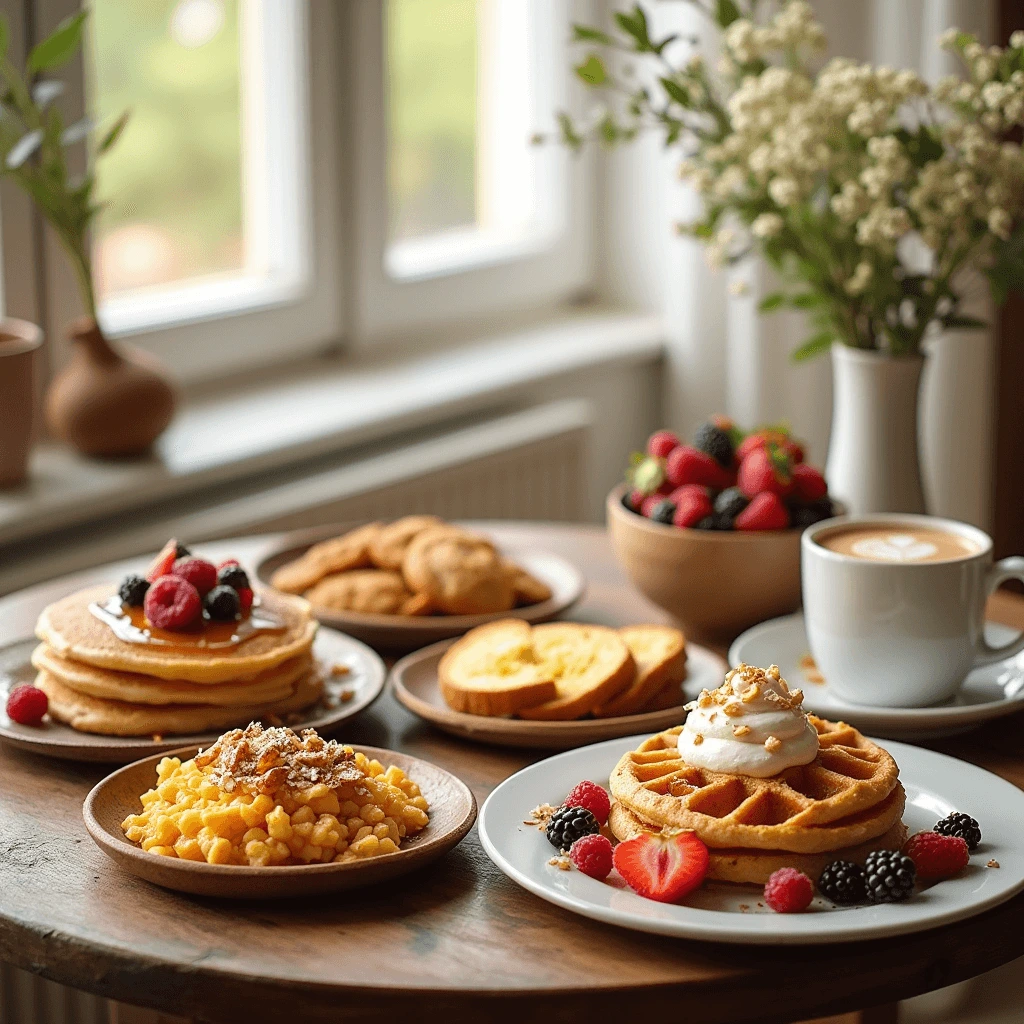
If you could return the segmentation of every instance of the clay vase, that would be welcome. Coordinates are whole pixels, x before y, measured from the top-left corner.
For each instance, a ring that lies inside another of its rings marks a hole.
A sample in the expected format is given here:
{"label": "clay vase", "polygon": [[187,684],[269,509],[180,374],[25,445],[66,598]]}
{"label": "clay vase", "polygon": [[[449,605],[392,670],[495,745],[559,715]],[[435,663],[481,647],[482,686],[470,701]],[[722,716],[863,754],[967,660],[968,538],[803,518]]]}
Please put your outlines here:
{"label": "clay vase", "polygon": [[51,384],[46,397],[46,422],[51,433],[86,455],[100,457],[124,457],[144,454],[169,424],[174,411],[176,396],[160,361],[145,352],[130,348],[116,349],[107,341],[95,320],[85,318],[72,325],[69,334],[73,348],[68,363]]}
{"label": "clay vase", "polygon": [[36,353],[41,346],[43,335],[39,327],[26,321],[14,319],[0,319],[0,489],[23,484],[27,477],[28,457],[32,440],[35,400],[35,382],[34,378]]}

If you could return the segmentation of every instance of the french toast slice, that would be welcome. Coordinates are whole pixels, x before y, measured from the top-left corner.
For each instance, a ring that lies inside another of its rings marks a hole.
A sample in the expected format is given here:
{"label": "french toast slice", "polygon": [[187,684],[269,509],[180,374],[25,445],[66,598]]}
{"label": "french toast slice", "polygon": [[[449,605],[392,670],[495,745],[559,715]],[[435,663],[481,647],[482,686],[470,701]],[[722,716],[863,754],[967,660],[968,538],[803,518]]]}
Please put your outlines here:
{"label": "french toast slice", "polygon": [[666,625],[639,625],[620,628],[617,632],[627,645],[637,665],[635,677],[630,686],[610,701],[593,710],[595,717],[613,717],[632,714],[641,710],[656,696],[673,684],[678,687],[685,675],[686,655],[684,634],[679,630]]}

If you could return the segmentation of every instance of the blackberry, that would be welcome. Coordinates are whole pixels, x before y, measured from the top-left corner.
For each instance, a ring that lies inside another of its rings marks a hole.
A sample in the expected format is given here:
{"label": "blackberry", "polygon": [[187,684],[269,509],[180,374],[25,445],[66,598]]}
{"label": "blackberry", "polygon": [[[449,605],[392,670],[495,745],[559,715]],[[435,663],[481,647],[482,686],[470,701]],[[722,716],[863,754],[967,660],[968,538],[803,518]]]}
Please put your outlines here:
{"label": "blackberry", "polygon": [[734,454],[733,443],[729,433],[709,421],[699,426],[694,436],[693,446],[716,460],[721,466],[728,467],[732,465]]}
{"label": "blackberry", "polygon": [[130,574],[121,581],[118,593],[122,603],[130,607],[142,607],[145,597],[150,585],[146,579],[136,574]]}
{"label": "blackberry", "polygon": [[867,902],[865,870],[859,865],[849,861],[837,860],[826,866],[818,881],[818,889],[826,898],[838,905],[851,905]]}
{"label": "blackberry", "polygon": [[229,564],[222,567],[218,572],[218,583],[228,586],[236,590],[250,588],[250,582],[246,572],[238,564]]}
{"label": "blackberry", "polygon": [[911,895],[915,883],[916,869],[912,859],[897,851],[879,850],[868,854],[865,865],[865,881],[868,900],[873,903],[882,903],[903,901]]}
{"label": "blackberry", "polygon": [[176,542],[175,551],[175,560],[191,556],[192,552],[187,546],[179,542]]}
{"label": "blackberry", "polygon": [[676,503],[666,499],[654,506],[650,518],[653,521],[668,525],[672,524],[676,509]]}
{"label": "blackberry", "polygon": [[963,838],[967,844],[969,850],[975,850],[980,844],[982,836],[978,821],[966,813],[952,812],[934,826],[933,831],[943,835]]}
{"label": "blackberry", "polygon": [[240,612],[241,605],[239,596],[236,590],[229,586],[223,585],[217,585],[207,595],[205,601],[205,609],[211,620],[218,621],[232,621],[236,619]]}
{"label": "blackberry", "polygon": [[549,842],[561,851],[568,850],[576,840],[585,835],[596,834],[600,830],[598,821],[591,811],[585,808],[563,806],[556,811],[548,823],[546,833]]}
{"label": "blackberry", "polygon": [[733,486],[725,489],[718,494],[714,502],[715,514],[727,517],[730,522],[746,508],[749,503],[748,499],[738,487]]}

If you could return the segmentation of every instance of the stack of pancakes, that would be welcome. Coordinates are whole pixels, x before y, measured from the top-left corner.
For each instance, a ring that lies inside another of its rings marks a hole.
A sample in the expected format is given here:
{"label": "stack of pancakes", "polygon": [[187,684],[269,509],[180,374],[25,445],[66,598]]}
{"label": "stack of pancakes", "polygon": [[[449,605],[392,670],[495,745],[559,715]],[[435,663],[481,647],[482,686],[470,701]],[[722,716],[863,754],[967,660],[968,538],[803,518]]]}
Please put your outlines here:
{"label": "stack of pancakes", "polygon": [[834,723],[808,716],[820,736],[816,760],[765,779],[716,772],[686,764],[676,747],[681,726],[653,736],[623,756],[611,775],[610,787],[614,800],[608,826],[620,841],[648,832],[693,830],[710,850],[709,878],[731,882],[764,883],[777,868],[794,867],[815,879],[835,859],[862,862],[872,850],[901,849],[908,831],[901,821],[906,797],[898,778],[898,767],[890,754],[845,723]]}
{"label": "stack of pancakes", "polygon": [[318,625],[304,599],[266,592],[260,593],[261,607],[282,623],[279,630],[253,633],[232,646],[213,649],[197,646],[187,633],[182,635],[182,646],[136,643],[122,640],[90,610],[90,604],[106,602],[116,590],[110,584],[81,591],[45,608],[35,630],[42,643],[33,653],[32,664],[39,671],[35,684],[48,695],[50,715],[80,731],[109,735],[126,736],[200,733],[287,714],[315,704],[322,694],[323,679],[311,649]]}

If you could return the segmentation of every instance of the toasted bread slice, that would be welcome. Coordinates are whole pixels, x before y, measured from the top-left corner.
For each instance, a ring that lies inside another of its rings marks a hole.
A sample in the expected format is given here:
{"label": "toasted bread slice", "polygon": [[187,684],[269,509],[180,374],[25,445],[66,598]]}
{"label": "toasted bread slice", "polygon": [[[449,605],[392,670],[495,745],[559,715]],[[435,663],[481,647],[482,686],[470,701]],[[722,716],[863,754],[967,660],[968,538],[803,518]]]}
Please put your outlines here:
{"label": "toasted bread slice", "polygon": [[534,720],[568,720],[578,718],[612,699],[629,686],[635,677],[636,665],[627,645],[615,630],[602,626],[567,623],[549,623],[532,628],[532,646],[543,673],[555,679],[557,690],[555,698],[539,705],[524,707],[518,712],[521,718]]}
{"label": "toasted bread slice", "polygon": [[685,674],[686,653],[684,634],[679,630],[665,625],[643,625],[619,628],[618,634],[625,641],[637,665],[636,675],[631,685],[614,699],[594,710],[595,717],[614,717],[636,713],[669,684],[681,682]]}
{"label": "toasted bread slice", "polygon": [[[640,708],[640,712],[647,712],[664,710],[675,707],[680,707],[687,702],[687,698],[682,688],[681,682],[673,680],[651,698]],[[680,719],[684,718],[684,713],[681,712]]]}
{"label": "toasted bread slice", "polygon": [[488,716],[504,716],[556,699],[557,690],[554,678],[539,661],[533,647],[531,627],[520,619],[508,619],[489,623],[471,630],[444,653],[438,668],[440,689],[446,702],[453,710]]}

